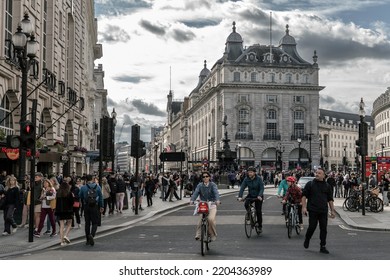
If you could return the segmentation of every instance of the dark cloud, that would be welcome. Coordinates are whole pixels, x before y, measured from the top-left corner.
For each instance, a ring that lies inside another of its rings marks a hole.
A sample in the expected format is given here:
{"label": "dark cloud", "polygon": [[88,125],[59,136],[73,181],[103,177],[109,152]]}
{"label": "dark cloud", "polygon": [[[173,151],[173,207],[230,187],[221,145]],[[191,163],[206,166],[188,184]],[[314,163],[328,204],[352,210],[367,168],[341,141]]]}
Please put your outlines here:
{"label": "dark cloud", "polygon": [[107,100],[107,107],[115,107],[117,104],[114,100],[108,97]]}
{"label": "dark cloud", "polygon": [[185,42],[190,41],[196,38],[196,35],[191,31],[186,31],[178,29],[174,29],[173,31],[173,35],[172,35],[175,40],[181,42]]}
{"label": "dark cloud", "polygon": [[196,19],[192,20],[183,20],[178,22],[182,23],[188,27],[197,28],[203,28],[209,26],[215,26],[219,24],[220,24],[221,20],[209,19]]}
{"label": "dark cloud", "polygon": [[147,103],[142,100],[138,99],[135,99],[131,101],[131,103],[141,114],[152,115],[156,116],[165,117],[166,115],[166,113],[160,110],[158,107],[151,103]]}
{"label": "dark cloud", "polygon": [[126,15],[134,13],[140,9],[151,8],[152,4],[145,1],[139,0],[95,0],[95,12],[96,16],[109,16],[109,17],[113,16]]}
{"label": "dark cloud", "polygon": [[127,125],[134,125],[135,123],[128,114],[123,114],[123,123]]}
{"label": "dark cloud", "polygon": [[357,101],[353,101],[352,103],[343,101],[342,100],[338,100],[328,95],[321,95],[320,93],[319,107],[322,109],[330,110],[340,112],[350,113],[354,113],[358,112],[359,104],[359,100]]}
{"label": "dark cloud", "polygon": [[139,24],[145,29],[150,32],[154,34],[159,35],[161,36],[166,34],[166,31],[164,27],[159,25],[153,24],[150,22],[146,20],[141,20]]}
{"label": "dark cloud", "polygon": [[126,31],[122,29],[118,26],[111,25],[107,25],[104,31],[103,32],[99,32],[99,41],[103,43],[104,42],[109,43],[122,42],[126,43],[130,40],[130,36]]}
{"label": "dark cloud", "polygon": [[112,78],[114,80],[120,82],[130,83],[137,84],[145,80],[149,80],[153,79],[151,77],[143,76],[135,76],[123,75],[119,75],[121,76],[116,76]]}
{"label": "dark cloud", "polygon": [[244,9],[246,10],[240,12],[239,15],[242,18],[247,21],[249,21],[257,25],[265,26],[269,26],[270,20],[270,14],[261,10],[257,8],[252,8],[254,9]]}

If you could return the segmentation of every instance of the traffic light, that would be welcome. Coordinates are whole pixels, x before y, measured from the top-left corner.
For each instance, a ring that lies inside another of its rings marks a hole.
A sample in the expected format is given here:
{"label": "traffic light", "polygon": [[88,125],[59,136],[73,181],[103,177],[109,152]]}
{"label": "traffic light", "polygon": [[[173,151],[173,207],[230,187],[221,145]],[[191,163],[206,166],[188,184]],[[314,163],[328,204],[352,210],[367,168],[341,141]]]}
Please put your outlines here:
{"label": "traffic light", "polygon": [[114,144],[113,135],[114,131],[113,118],[104,117],[101,119],[102,125],[102,131],[100,132],[102,136],[101,141],[102,139],[102,154],[104,159],[111,159],[113,156]]}
{"label": "traffic light", "polygon": [[35,148],[36,134],[35,135],[36,132],[34,124],[30,121],[26,121],[24,122],[23,122],[21,127],[22,127],[21,131],[20,140],[21,141],[20,146],[22,148],[29,149],[33,149]]}
{"label": "traffic light", "polygon": [[360,139],[355,141],[356,149],[356,153],[357,155],[361,155],[361,145],[360,141],[361,143]]}
{"label": "traffic light", "polygon": [[139,140],[138,149],[138,157],[140,158],[146,155],[145,142],[141,140]]}
{"label": "traffic light", "polygon": [[359,125],[359,139],[355,141],[357,147],[356,148],[356,153],[359,155],[363,156],[367,156],[368,152],[368,127],[367,123],[363,122],[362,121]]}
{"label": "traffic light", "polygon": [[132,126],[131,143],[131,156],[136,158],[138,157],[139,149],[138,147],[140,139],[140,126],[136,124]]}
{"label": "traffic light", "polygon": [[18,148],[20,148],[21,144],[21,141],[20,136],[16,135],[8,135],[6,140],[7,142],[7,147],[15,149]]}

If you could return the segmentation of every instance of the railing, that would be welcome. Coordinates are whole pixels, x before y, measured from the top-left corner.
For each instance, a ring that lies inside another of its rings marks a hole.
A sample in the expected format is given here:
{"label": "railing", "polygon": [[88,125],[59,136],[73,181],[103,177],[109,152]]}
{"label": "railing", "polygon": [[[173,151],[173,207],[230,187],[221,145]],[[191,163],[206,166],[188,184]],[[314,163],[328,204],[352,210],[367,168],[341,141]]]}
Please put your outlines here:
{"label": "railing", "polygon": [[236,133],[235,138],[237,140],[253,140],[253,134],[251,133],[246,133],[238,132],[240,133]]}
{"label": "railing", "polygon": [[275,140],[280,141],[281,139],[281,135],[277,134],[264,134],[263,136],[263,140]]}

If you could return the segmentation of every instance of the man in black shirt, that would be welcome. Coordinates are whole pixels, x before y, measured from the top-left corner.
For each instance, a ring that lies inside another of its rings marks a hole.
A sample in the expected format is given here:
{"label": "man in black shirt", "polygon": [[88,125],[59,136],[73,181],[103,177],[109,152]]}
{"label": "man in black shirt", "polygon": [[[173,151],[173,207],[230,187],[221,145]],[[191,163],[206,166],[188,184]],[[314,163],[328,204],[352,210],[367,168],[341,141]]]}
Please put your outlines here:
{"label": "man in black shirt", "polygon": [[328,203],[331,210],[330,218],[335,218],[335,212],[333,200],[333,192],[331,187],[325,180],[325,174],[323,169],[317,169],[314,180],[307,183],[303,190],[302,203],[302,212],[305,216],[309,211],[309,226],[307,230],[304,243],[304,247],[307,249],[309,246],[310,240],[317,226],[317,223],[319,223],[320,231],[320,252],[322,253],[329,254],[329,252],[326,248],[327,224],[328,218]]}

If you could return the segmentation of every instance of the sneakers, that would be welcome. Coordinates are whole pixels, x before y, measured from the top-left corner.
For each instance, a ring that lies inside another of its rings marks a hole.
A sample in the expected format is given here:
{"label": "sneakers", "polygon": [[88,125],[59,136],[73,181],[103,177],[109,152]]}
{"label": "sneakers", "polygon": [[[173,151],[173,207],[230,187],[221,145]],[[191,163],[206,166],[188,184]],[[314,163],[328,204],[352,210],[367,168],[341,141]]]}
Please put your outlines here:
{"label": "sneakers", "polygon": [[66,244],[70,244],[71,243],[69,238],[66,236],[64,236],[63,240]]}
{"label": "sneakers", "polygon": [[321,246],[320,251],[320,253],[329,254],[329,252],[326,248],[325,246]]}
{"label": "sneakers", "polygon": [[210,241],[214,242],[215,240],[216,242],[217,237],[215,236],[211,236],[210,239]]}
{"label": "sneakers", "polygon": [[50,238],[51,237],[57,236],[57,234],[58,233],[54,232],[50,234]]}
{"label": "sneakers", "polygon": [[44,232],[44,235],[48,235],[52,233],[50,232],[52,231],[48,230]]}
{"label": "sneakers", "polygon": [[304,228],[303,224],[299,224],[300,229],[301,231],[305,229]]}
{"label": "sneakers", "polygon": [[196,241],[200,240],[200,237],[199,236],[195,236],[195,240],[198,240]]}
{"label": "sneakers", "polygon": [[16,233],[16,232],[18,228],[16,227],[12,229],[12,233]]}
{"label": "sneakers", "polygon": [[61,246],[65,246],[67,244],[65,242],[61,242],[60,244]]}
{"label": "sneakers", "polygon": [[303,245],[306,250],[309,246],[310,240],[309,239],[305,239],[304,244]]}
{"label": "sneakers", "polygon": [[5,231],[2,233],[2,236],[7,236],[11,234]]}
{"label": "sneakers", "polygon": [[38,231],[34,231],[34,235],[33,233],[34,237],[40,238],[41,237],[39,232]]}

